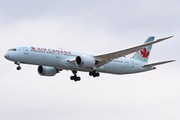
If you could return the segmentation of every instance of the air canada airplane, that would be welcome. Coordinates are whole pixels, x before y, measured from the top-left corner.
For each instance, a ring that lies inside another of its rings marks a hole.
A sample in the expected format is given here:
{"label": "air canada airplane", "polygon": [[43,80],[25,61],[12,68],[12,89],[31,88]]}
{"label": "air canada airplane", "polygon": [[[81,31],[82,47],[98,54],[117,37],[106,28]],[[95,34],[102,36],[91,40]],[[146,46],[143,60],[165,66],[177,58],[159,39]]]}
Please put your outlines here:
{"label": "air canada airplane", "polygon": [[[79,52],[71,51],[70,50],[58,49],[41,47],[31,46],[26,46],[12,47],[14,48],[8,50],[4,57],[9,60],[14,62],[17,66],[18,64],[17,70],[21,70],[20,64],[27,64],[38,65],[38,66],[37,70],[40,75],[45,76],[53,76],[60,72],[62,70],[71,70],[73,74],[74,75],[70,77],[70,79],[75,81],[79,81],[82,79],[78,76],[77,75],[77,71],[80,71],[89,72],[89,75],[94,77],[98,77],[100,76],[100,72],[104,73],[117,74],[128,74],[142,72],[151,70],[156,69],[155,66],[166,63],[175,61],[176,60],[172,60],[154,63],[148,64],[148,60],[152,46],[152,44],[154,44],[163,41],[172,37],[174,36],[172,36],[164,38],[153,41],[155,37],[150,37],[146,40],[144,44],[138,45],[137,46],[118,51],[104,54],[95,54]],[[124,56],[135,52],[134,56],[131,58],[124,58],[126,57]]]}

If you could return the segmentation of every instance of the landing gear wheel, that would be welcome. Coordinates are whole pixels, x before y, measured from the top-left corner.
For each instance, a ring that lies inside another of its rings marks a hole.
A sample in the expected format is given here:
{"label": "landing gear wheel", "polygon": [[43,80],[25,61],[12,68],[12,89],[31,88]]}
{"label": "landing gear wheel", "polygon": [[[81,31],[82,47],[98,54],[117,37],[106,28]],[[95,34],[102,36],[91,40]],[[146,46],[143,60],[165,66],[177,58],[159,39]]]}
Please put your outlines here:
{"label": "landing gear wheel", "polygon": [[92,76],[94,74],[91,72],[89,72],[89,75]]}
{"label": "landing gear wheel", "polygon": [[21,67],[19,66],[18,65],[17,70],[21,70]]}
{"label": "landing gear wheel", "polygon": [[77,82],[78,81],[77,77],[74,77],[74,81]]}
{"label": "landing gear wheel", "polygon": [[81,80],[81,78],[79,77],[73,76],[74,81],[76,82]]}
{"label": "landing gear wheel", "polygon": [[73,80],[74,80],[74,76],[71,76],[70,79]]}
{"label": "landing gear wheel", "polygon": [[101,75],[98,73],[96,73],[96,76],[99,77]]}
{"label": "landing gear wheel", "polygon": [[77,78],[77,71],[72,71],[74,75],[75,76],[71,76],[70,79],[75,81],[76,82],[81,80],[82,79],[78,76]]}
{"label": "landing gear wheel", "polygon": [[89,75],[95,77],[99,77],[100,75],[98,72],[94,71],[90,72],[89,71]]}
{"label": "landing gear wheel", "polygon": [[77,77],[77,80],[80,81],[82,79],[79,77]]}
{"label": "landing gear wheel", "polygon": [[96,74],[93,74],[93,77],[96,77]]}

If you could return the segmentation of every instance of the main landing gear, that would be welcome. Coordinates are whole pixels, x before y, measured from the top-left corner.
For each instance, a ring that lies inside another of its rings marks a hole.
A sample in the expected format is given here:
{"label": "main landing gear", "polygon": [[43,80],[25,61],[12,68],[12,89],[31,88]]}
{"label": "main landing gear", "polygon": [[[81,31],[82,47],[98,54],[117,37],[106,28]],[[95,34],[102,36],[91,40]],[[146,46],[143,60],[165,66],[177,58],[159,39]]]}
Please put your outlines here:
{"label": "main landing gear", "polygon": [[19,63],[18,61],[14,63],[17,65],[18,65],[17,70],[21,70],[20,61]]}
{"label": "main landing gear", "polygon": [[98,72],[94,71],[90,72],[89,71],[89,75],[95,77],[99,77],[100,75]]}
{"label": "main landing gear", "polygon": [[[76,82],[81,80],[82,79],[78,76],[77,75],[77,71],[73,71],[71,72],[75,75],[73,76],[71,76],[70,79],[75,81]],[[88,75],[95,77],[99,77],[100,76],[99,72],[93,71],[88,73],[90,74]]]}
{"label": "main landing gear", "polygon": [[77,75],[77,71],[72,71],[74,75],[75,76],[71,76],[70,79],[75,81],[76,82],[81,80],[82,79],[78,76]]}

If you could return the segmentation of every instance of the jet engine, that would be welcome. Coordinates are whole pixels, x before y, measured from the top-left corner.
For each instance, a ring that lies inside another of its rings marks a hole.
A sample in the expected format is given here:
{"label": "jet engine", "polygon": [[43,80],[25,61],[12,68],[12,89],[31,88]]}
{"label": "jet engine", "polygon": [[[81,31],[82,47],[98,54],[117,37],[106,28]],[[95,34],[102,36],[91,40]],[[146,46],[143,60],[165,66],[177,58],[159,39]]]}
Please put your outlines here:
{"label": "jet engine", "polygon": [[43,76],[54,76],[58,71],[55,67],[41,66],[39,66],[38,69],[38,73]]}
{"label": "jet engine", "polygon": [[81,56],[77,56],[75,60],[75,64],[80,67],[93,67],[94,66],[96,62],[94,58],[89,56],[83,55]]}

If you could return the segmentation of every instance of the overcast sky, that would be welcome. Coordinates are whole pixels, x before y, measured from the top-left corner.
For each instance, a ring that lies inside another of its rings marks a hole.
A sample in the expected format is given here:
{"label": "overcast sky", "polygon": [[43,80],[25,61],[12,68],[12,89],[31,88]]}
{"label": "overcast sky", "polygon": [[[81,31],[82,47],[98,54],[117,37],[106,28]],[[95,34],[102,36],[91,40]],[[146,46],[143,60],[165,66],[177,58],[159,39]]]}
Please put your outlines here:
{"label": "overcast sky", "polygon": [[[180,2],[176,0],[125,0],[86,0],[82,1],[78,0],[57,1],[53,0],[0,0],[0,45],[1,49],[0,53],[1,57],[0,72],[0,120],[76,120],[102,120],[158,120],[160,119],[167,120],[171,119],[176,120],[180,119],[180,69],[180,57],[179,53],[180,43],[180,23],[180,10],[179,6]],[[72,81],[68,78],[72,75],[72,71],[63,71],[59,74],[53,77],[46,77],[40,76],[37,72],[37,66],[27,65],[22,65],[22,70],[17,72],[15,63],[9,61],[4,58],[6,51],[14,46],[27,45],[39,46],[57,48],[62,48],[70,50],[96,53],[99,54],[123,49],[141,44],[150,36],[155,36],[156,39],[170,36],[175,35],[170,39],[154,45],[150,56],[149,63],[157,62],[167,60],[176,59],[176,62],[158,66],[156,70],[147,72],[129,75],[119,75],[103,74],[98,78],[90,77],[86,72],[77,72],[82,80],[79,82]]]}

